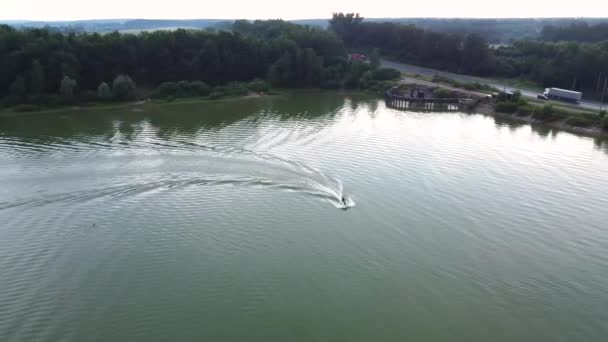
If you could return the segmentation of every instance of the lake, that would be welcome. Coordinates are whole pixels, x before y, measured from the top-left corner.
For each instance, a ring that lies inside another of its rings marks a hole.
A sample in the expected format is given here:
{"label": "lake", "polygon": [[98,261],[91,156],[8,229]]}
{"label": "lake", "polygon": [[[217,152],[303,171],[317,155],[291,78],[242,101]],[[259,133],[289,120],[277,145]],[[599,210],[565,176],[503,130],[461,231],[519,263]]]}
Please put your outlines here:
{"label": "lake", "polygon": [[358,94],[310,92],[282,96],[203,103],[161,104],[135,108],[44,113],[0,117],[0,341],[506,341],[605,341],[608,331],[608,146],[602,141],[476,114],[403,112],[386,108],[383,101]]}

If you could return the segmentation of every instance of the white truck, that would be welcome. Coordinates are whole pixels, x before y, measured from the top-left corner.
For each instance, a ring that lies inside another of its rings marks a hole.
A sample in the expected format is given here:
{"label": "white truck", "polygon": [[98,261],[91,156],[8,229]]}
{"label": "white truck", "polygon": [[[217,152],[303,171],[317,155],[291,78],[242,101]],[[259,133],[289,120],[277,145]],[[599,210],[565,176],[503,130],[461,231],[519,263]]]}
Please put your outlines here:
{"label": "white truck", "polygon": [[542,99],[552,99],[564,101],[578,103],[582,98],[582,93],[580,92],[573,91],[556,88],[547,88],[542,95],[537,96]]}

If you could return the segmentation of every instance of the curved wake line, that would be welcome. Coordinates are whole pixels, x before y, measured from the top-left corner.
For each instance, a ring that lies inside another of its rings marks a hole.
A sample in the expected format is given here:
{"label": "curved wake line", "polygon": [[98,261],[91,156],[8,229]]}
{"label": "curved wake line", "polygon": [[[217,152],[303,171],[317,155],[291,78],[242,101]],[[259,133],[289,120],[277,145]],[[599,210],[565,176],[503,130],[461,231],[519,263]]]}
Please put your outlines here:
{"label": "curved wake line", "polygon": [[[321,188],[317,189],[296,184],[283,183],[274,181],[269,179],[258,179],[246,177],[229,177],[221,176],[223,177],[211,178],[213,177],[181,180],[166,180],[117,186],[106,188],[52,194],[46,195],[36,198],[19,200],[12,202],[0,202],[0,210],[4,210],[16,208],[28,209],[56,203],[79,203],[101,199],[116,198],[122,198],[150,192],[158,190],[167,190],[178,187],[199,186],[217,186],[228,185],[271,188],[301,193],[316,197],[327,201],[333,204],[336,208],[347,209],[355,206],[355,202],[346,194],[338,193],[330,189],[325,189]],[[342,197],[346,198],[346,203],[341,202]]]}
{"label": "curved wake line", "polygon": [[[109,166],[108,170],[96,167],[96,175],[108,171],[107,177],[128,176],[139,178],[143,174],[152,172],[159,175],[143,185],[140,178],[135,182],[124,182],[125,185],[95,189],[51,194],[33,199],[26,199],[10,202],[0,203],[0,210],[18,207],[32,207],[56,202],[93,200],[100,197],[111,196],[122,196],[160,189],[191,185],[219,185],[228,184],[246,186],[260,186],[304,193],[327,200],[338,208],[346,209],[355,206],[354,201],[344,193],[342,182],[308,165],[295,161],[270,154],[237,147],[224,147],[200,144],[195,142],[179,141],[174,142],[154,140],[149,142],[132,144],[123,151],[135,151],[139,162],[142,158],[152,158],[150,170],[138,164],[137,171],[129,170],[130,174],[123,174],[121,168],[116,170],[116,165],[122,168],[124,161],[116,161],[117,156],[103,153],[95,156],[87,154],[85,159],[80,159],[86,168],[96,163]],[[52,168],[57,172],[72,172],[80,169],[72,167],[73,163],[63,163],[61,158],[56,158],[60,163]],[[86,174],[81,170],[76,174],[66,177],[72,184],[75,178]],[[158,161],[163,165],[158,169],[153,165]],[[168,157],[159,157],[157,152],[165,153]],[[152,155],[146,155],[145,150],[156,152]],[[98,159],[109,158],[106,163]],[[93,156],[95,161],[88,161]],[[187,152],[183,154],[174,152]]]}

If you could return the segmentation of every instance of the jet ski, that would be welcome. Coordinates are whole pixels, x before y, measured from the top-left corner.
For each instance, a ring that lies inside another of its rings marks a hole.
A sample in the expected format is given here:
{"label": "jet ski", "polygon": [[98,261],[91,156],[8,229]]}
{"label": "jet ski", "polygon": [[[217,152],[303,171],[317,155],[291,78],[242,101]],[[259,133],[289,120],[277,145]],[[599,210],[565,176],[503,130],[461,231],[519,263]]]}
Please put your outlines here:
{"label": "jet ski", "polygon": [[349,208],[346,198],[343,196],[342,196],[340,201],[342,205],[342,208],[341,209],[345,210],[349,209]]}

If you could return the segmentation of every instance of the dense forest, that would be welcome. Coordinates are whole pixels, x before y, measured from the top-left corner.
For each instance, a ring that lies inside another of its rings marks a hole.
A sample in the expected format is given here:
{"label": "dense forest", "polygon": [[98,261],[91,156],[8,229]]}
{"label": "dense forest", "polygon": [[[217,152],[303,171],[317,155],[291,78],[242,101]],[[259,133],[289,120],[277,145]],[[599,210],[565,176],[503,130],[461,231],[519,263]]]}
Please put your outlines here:
{"label": "dense forest", "polygon": [[[77,97],[126,99],[135,97],[133,89],[152,89],[164,82],[204,82],[205,86],[182,83],[188,93],[192,88],[206,89],[210,86],[225,85],[235,81],[248,82],[257,79],[268,80],[274,85],[288,87],[317,86],[334,88],[344,86],[351,87],[372,86],[386,78],[386,74],[367,64],[355,65],[349,62],[343,42],[331,31],[297,25],[278,20],[250,22],[235,21],[233,32],[208,32],[196,30],[157,31],[152,33],[128,34],[112,33],[103,35],[94,33],[64,34],[46,29],[17,30],[7,26],[0,26],[0,96],[8,104],[28,102],[45,104],[73,99]],[[165,85],[164,90],[172,88]]]}
{"label": "dense forest", "polygon": [[558,87],[583,91],[587,97],[599,98],[600,91],[608,74],[608,42],[598,43],[555,42],[530,41],[526,40],[517,42],[512,46],[500,48],[494,52],[497,58],[505,68],[497,71],[497,75],[508,77],[518,77],[532,80],[543,86],[550,87]]}
{"label": "dense forest", "polygon": [[[384,23],[368,22],[356,14],[335,13],[329,25],[343,40],[348,47],[354,49],[370,49],[376,47],[380,48],[382,54],[402,62],[425,66],[455,72],[484,76],[525,79],[533,81],[544,87],[558,87],[583,91],[586,97],[598,98],[603,81],[608,74],[608,41],[591,43],[577,41],[567,42],[551,42],[536,40],[519,40],[508,46],[492,49],[479,34],[467,34],[441,33],[421,29],[411,25],[403,25],[395,23]],[[587,26],[590,37],[600,36],[605,29],[603,25]],[[571,32],[572,26],[563,28],[563,32]]]}
{"label": "dense forest", "polygon": [[[480,35],[491,44],[504,44],[523,39],[540,39],[544,27],[548,26],[558,28],[570,25],[576,26],[593,25],[608,22],[607,18],[504,18],[499,19],[493,18],[484,19],[474,18],[366,18],[366,21],[383,23],[387,22],[405,25],[414,25],[419,28],[435,32],[463,34],[476,34]],[[231,26],[235,20],[229,19],[173,19],[169,20],[165,19],[144,20],[140,19],[123,19],[119,20],[90,20],[68,21],[15,21],[6,23],[19,28],[43,28],[47,27],[65,32],[89,32],[106,33],[115,31],[124,32],[133,32],[147,30],[167,30],[180,28],[189,29],[211,29],[230,30]],[[288,21],[297,24],[327,28],[329,19],[301,19]]]}
{"label": "dense forest", "polygon": [[335,13],[330,22],[330,28],[340,36],[349,48],[360,49],[366,49],[379,48],[384,55],[394,58],[400,61],[430,67],[456,72],[480,75],[488,75],[493,73],[497,68],[495,59],[486,42],[480,35],[474,34],[465,35],[461,34],[443,33],[420,29],[415,26],[390,23],[367,22],[357,14]]}
{"label": "dense forest", "polygon": [[[134,34],[63,33],[46,28],[17,29],[0,24],[0,98],[6,106],[20,103],[57,104],[71,103],[78,100],[126,100],[135,98],[137,93],[171,95],[207,95],[212,92],[218,97],[223,93],[241,93],[247,89],[268,89],[264,82],[281,87],[371,88],[379,91],[388,85],[387,80],[395,77],[396,73],[378,68],[379,53],[399,61],[461,73],[484,76],[528,79],[540,85],[580,90],[588,97],[597,97],[604,79],[608,74],[608,41],[601,41],[607,25],[575,25],[562,28],[548,27],[542,32],[546,39],[561,41],[521,40],[494,50],[480,34],[442,33],[393,22],[369,22],[356,14],[334,13],[328,29],[298,25],[280,20],[253,21],[237,20],[225,31],[184,30],[145,32]],[[371,63],[356,63],[348,59],[347,51],[371,53]],[[248,86],[234,82],[252,82]]]}
{"label": "dense forest", "polygon": [[[55,21],[21,21],[3,22],[6,24],[19,29],[40,28],[45,28],[66,33],[73,32],[83,33],[87,32],[92,33],[110,33],[115,31],[122,32],[130,32],[150,30],[165,30],[182,28],[187,29],[202,29],[229,28],[232,24],[234,20],[215,19],[133,19],[99,19],[97,20]],[[4,24],[1,20],[0,24]]]}
{"label": "dense forest", "polygon": [[476,18],[397,18],[384,20],[374,19],[369,19],[369,21],[380,22],[389,22],[407,25],[414,25],[419,28],[436,32],[446,33],[469,34],[477,34],[481,36],[491,44],[504,44],[524,39],[538,39],[546,26],[557,27],[562,27],[570,25],[593,25],[603,23],[608,23],[608,19],[604,18],[503,18],[499,19],[493,18],[484,19]]}
{"label": "dense forest", "polygon": [[549,25],[544,27],[542,31],[541,37],[543,40],[554,41],[567,41],[590,42],[595,42],[608,41],[608,23],[602,23],[595,25],[590,25],[585,22],[580,23],[574,23],[567,26],[561,26]]}

